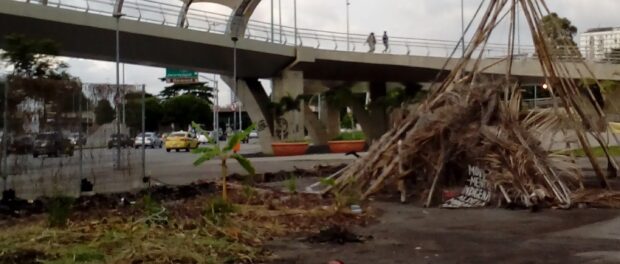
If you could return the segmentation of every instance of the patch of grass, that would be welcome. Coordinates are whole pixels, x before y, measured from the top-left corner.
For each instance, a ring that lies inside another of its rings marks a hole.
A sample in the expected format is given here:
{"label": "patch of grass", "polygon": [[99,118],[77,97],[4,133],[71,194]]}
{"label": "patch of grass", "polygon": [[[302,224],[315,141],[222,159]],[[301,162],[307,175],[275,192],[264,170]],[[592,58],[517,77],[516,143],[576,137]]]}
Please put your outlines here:
{"label": "patch of grass", "polygon": [[344,141],[353,140],[364,140],[365,138],[365,136],[363,132],[361,131],[351,131],[349,132],[342,132],[337,136],[333,139],[336,140],[340,140]]}
{"label": "patch of grass", "polygon": [[68,249],[67,252],[61,255],[61,257],[53,261],[47,262],[50,264],[73,263],[105,263],[105,254],[95,248],[83,244],[79,244]]}
{"label": "patch of grass", "polygon": [[72,207],[75,200],[75,198],[66,196],[55,196],[50,199],[48,207],[48,223],[50,227],[64,228],[67,224],[72,211]]}
{"label": "patch of grass", "polygon": [[[571,150],[561,151],[560,154],[564,154],[568,155],[572,152],[573,155],[577,157],[585,157],[586,155],[584,150],[582,149],[574,149],[576,150]],[[595,157],[605,157],[605,153],[602,147],[595,147],[591,149]],[[609,146],[609,151],[612,156],[620,156],[620,146]]]}
{"label": "patch of grass", "polygon": [[[242,193],[247,190],[234,189],[229,201],[207,195],[172,203],[166,203],[167,225],[146,225],[144,219],[161,212],[161,204],[146,198],[135,204],[133,208],[127,208],[110,211],[105,210],[89,216],[79,213],[65,229],[48,228],[46,219],[42,217],[25,218],[14,224],[8,224],[0,230],[0,263],[266,263],[269,252],[263,249],[265,241],[281,236],[311,232],[328,223],[334,222],[349,225],[364,223],[366,220],[327,208],[333,201],[312,195],[298,194],[299,199],[284,199],[271,193],[255,192],[257,204],[240,205],[246,198]],[[277,202],[272,209],[267,205]]]}
{"label": "patch of grass", "polygon": [[232,203],[228,201],[218,197],[219,198],[214,198],[210,200],[205,211],[204,215],[206,219],[216,225],[220,226],[226,224],[231,214],[232,214],[238,211],[237,207]]}

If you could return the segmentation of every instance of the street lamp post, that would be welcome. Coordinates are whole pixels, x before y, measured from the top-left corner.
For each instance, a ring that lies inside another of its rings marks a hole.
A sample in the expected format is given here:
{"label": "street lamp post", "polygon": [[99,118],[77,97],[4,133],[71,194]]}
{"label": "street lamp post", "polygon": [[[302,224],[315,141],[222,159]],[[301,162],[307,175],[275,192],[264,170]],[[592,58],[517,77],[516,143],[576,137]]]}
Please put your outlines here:
{"label": "street lamp post", "polygon": [[274,0],[271,0],[270,4],[271,10],[271,41],[273,44],[274,40]]}
{"label": "street lamp post", "polygon": [[278,6],[279,10],[278,12],[279,18],[278,22],[279,26],[279,43],[282,44],[282,36],[283,32],[282,21],[282,15],[281,0],[278,0]]}
{"label": "street lamp post", "polygon": [[464,57],[465,51],[465,38],[464,33],[465,35],[464,18],[464,0],[461,0],[461,22],[462,34],[461,38],[462,52],[462,57]]}
{"label": "street lamp post", "polygon": [[347,45],[347,51],[350,51],[350,32],[349,15],[349,8],[350,4],[349,0],[346,0],[346,31],[347,37],[346,35]]}
{"label": "street lamp post", "polygon": [[298,36],[297,19],[297,0],[294,0],[294,30],[295,46],[297,46],[298,38],[297,40]]}
{"label": "street lamp post", "polygon": [[[232,37],[233,45],[233,89],[235,96],[237,93],[237,44],[238,38],[235,36]],[[235,113],[233,110],[233,117],[237,115]],[[237,124],[233,124],[233,128],[234,130],[234,126]]]}

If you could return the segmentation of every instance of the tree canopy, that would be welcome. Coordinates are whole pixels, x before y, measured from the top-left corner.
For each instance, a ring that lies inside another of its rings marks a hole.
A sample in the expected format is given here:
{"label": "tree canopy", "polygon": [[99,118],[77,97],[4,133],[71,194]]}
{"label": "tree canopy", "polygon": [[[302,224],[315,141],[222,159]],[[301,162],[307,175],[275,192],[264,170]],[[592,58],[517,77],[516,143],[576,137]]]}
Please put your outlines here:
{"label": "tree canopy", "polygon": [[1,56],[2,60],[6,61],[13,66],[13,71],[11,75],[16,77],[31,78],[38,78],[61,79],[69,77],[65,71],[69,66],[53,57],[59,54],[59,45],[54,41],[47,39],[37,39],[29,38],[23,35],[12,34],[5,37],[5,52]]}
{"label": "tree canopy", "polygon": [[112,107],[110,103],[107,99],[102,99],[98,101],[96,106],[94,110],[95,114],[95,120],[98,125],[100,125],[112,122],[115,118],[115,111]]}
{"label": "tree canopy", "polygon": [[[9,92],[10,110],[15,112],[16,106],[28,98],[42,103],[42,114],[40,128],[46,126],[49,112],[55,113],[53,119],[57,125],[59,120],[63,118],[62,111],[66,112],[69,105],[73,105],[72,98],[67,94],[77,94],[81,92],[81,85],[78,79],[67,73],[68,65],[54,57],[59,54],[59,44],[49,39],[42,39],[30,38],[23,35],[13,34],[4,37],[4,52],[0,58],[14,68],[8,76],[8,80],[10,84]],[[51,112],[46,106],[50,105],[54,108]]]}
{"label": "tree canopy", "polygon": [[559,17],[557,13],[552,13],[547,15],[542,18],[543,27],[543,31],[550,44],[557,48],[559,47],[572,46],[570,47],[577,46],[572,37],[577,33],[578,29],[572,24],[570,20],[564,17]]}
{"label": "tree canopy", "polygon": [[189,126],[193,121],[197,123],[207,124],[211,124],[213,119],[210,103],[205,100],[190,94],[184,94],[186,95],[181,95],[165,100],[162,105],[164,111],[163,124],[175,124],[175,127],[183,129]]}
{"label": "tree canopy", "polygon": [[[125,96],[126,100],[126,104],[125,108],[126,114],[126,125],[134,131],[141,131],[142,125],[142,104],[141,100],[142,96],[138,91],[137,93],[130,93]],[[148,93],[145,96],[145,131],[157,131],[164,114],[163,107],[159,99]]]}
{"label": "tree canopy", "polygon": [[208,104],[212,105],[213,93],[214,89],[208,86],[204,83],[200,83],[177,84],[172,85],[164,88],[163,92],[160,92],[159,96],[165,99],[170,99],[177,96],[182,95],[192,95],[196,97],[206,101]]}

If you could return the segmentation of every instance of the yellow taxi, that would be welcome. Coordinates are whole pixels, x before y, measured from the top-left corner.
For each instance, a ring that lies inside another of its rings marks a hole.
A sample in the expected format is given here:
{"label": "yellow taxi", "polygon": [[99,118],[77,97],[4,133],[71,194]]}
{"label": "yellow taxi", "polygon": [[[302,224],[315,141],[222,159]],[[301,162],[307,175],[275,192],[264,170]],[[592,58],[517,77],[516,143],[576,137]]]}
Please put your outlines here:
{"label": "yellow taxi", "polygon": [[198,148],[199,143],[198,139],[187,132],[181,131],[177,131],[179,132],[174,132],[167,136],[165,143],[165,148],[167,152],[174,150],[178,152],[182,149],[188,152],[192,149]]}

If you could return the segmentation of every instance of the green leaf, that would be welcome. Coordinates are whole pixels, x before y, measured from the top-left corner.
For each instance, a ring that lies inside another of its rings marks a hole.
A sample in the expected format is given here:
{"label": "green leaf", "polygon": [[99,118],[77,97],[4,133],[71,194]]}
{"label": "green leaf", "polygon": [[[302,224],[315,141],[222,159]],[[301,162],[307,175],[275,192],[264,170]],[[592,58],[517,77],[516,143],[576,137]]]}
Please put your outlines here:
{"label": "green leaf", "polygon": [[238,154],[234,154],[230,156],[235,159],[250,175],[254,176],[255,174],[255,170],[250,161],[246,158]]}
{"label": "green leaf", "polygon": [[209,152],[216,151],[220,152],[219,148],[215,147],[212,148],[208,147],[201,147],[192,150],[192,153],[197,154],[207,153]]}
{"label": "green leaf", "polygon": [[206,131],[203,129],[202,128],[202,124],[197,123],[193,121],[191,123],[192,128],[197,132],[195,133],[201,134],[205,134]]}
{"label": "green leaf", "polygon": [[223,150],[224,152],[228,152],[232,150],[242,139],[248,137],[250,132],[255,129],[255,124],[252,124],[247,128],[243,131],[234,133],[229,139],[227,143],[227,145]]}
{"label": "green leaf", "polygon": [[202,148],[206,150],[204,151],[206,152],[202,152],[202,154],[198,159],[194,161],[193,165],[196,166],[197,166],[207,161],[211,160],[216,157],[221,153],[219,149],[217,148],[210,149],[210,151],[206,151],[210,148]]}

